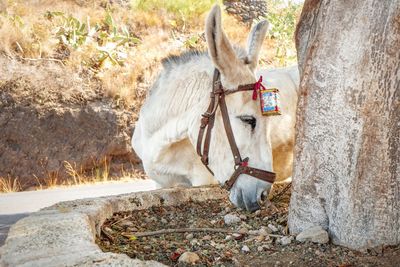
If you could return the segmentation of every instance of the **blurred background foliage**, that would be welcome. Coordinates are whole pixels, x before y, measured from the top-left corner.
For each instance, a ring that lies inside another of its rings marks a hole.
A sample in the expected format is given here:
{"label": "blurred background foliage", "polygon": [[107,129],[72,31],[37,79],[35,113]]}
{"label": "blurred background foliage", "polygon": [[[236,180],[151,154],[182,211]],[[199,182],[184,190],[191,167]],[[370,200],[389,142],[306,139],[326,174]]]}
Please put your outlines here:
{"label": "blurred background foliage", "polygon": [[[73,69],[77,72],[89,74],[102,82],[105,94],[126,106],[133,105],[140,105],[144,98],[146,89],[153,79],[161,59],[170,54],[177,54],[188,49],[206,49],[204,34],[204,20],[208,11],[216,2],[222,5],[222,1],[208,0],[79,0],[39,0],[1,0],[0,9],[0,52],[3,56],[23,62],[34,60],[51,60]],[[264,19],[268,19],[272,25],[262,51],[260,62],[262,67],[281,67],[297,63],[293,38],[296,23],[301,11],[302,3],[283,0],[267,0],[267,14]],[[223,21],[225,30],[232,41],[244,45],[250,27],[224,12]]]}

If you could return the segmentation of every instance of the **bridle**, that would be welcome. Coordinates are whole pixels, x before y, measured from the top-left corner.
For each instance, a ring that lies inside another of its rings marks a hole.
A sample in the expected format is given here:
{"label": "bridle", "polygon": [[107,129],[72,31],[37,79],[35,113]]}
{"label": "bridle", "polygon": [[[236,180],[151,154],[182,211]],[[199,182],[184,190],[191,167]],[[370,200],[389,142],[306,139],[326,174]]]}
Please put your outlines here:
{"label": "bridle", "polygon": [[206,112],[202,116],[200,128],[197,143],[197,153],[201,158],[202,162],[213,176],[214,174],[208,165],[209,163],[209,154],[211,135],[212,129],[214,125],[216,111],[219,105],[221,111],[224,127],[234,159],[234,172],[230,178],[226,181],[224,186],[228,190],[230,190],[238,178],[242,174],[246,174],[258,179],[271,183],[275,182],[275,173],[251,167],[248,166],[249,158],[247,157],[242,159],[234,137],[229,117],[225,99],[225,96],[231,94],[244,91],[255,91],[255,87],[257,83],[253,84],[241,85],[235,90],[225,90],[221,84],[220,73],[217,69],[215,69],[213,79],[213,87],[210,96],[210,103]]}

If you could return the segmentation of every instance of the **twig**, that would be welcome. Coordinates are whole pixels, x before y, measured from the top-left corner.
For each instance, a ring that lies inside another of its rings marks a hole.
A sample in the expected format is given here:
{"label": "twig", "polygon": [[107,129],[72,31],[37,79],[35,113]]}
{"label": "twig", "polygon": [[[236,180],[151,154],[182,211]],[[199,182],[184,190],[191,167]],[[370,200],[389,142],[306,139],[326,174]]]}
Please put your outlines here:
{"label": "twig", "polygon": [[108,241],[114,242],[114,237],[112,236],[103,229],[103,227],[101,227],[101,233],[103,233],[107,238],[108,239],[110,240]]}
{"label": "twig", "polygon": [[[244,234],[237,231],[227,229],[219,228],[180,228],[178,229],[165,229],[154,231],[142,232],[138,232],[134,233],[131,235],[125,234],[124,236],[129,238],[129,237],[133,236],[138,237],[144,237],[158,235],[170,234],[174,233],[201,232],[219,233],[223,233],[234,234],[234,233],[239,234]],[[268,236],[273,237],[284,237],[281,235],[268,234]]]}
{"label": "twig", "polygon": [[123,218],[122,218],[112,223],[110,226],[113,226],[121,222],[131,218],[131,215],[128,216]]}

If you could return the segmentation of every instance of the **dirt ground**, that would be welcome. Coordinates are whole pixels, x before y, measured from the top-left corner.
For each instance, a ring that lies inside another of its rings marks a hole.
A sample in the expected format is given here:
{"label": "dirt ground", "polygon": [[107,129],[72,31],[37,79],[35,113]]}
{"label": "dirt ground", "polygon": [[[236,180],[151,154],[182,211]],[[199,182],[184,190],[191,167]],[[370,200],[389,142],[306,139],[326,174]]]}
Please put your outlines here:
{"label": "dirt ground", "polygon": [[259,211],[251,213],[235,208],[228,199],[199,202],[193,202],[183,203],[178,206],[159,206],[146,210],[118,213],[104,223],[102,227],[102,235],[98,238],[97,242],[103,251],[120,253],[124,253],[131,257],[146,260],[156,260],[170,266],[190,266],[191,264],[180,262],[179,257],[187,251],[196,253],[199,259],[192,262],[196,266],[347,266],[400,266],[400,247],[386,247],[360,252],[331,244],[315,244],[310,242],[302,243],[289,236],[287,226],[288,205],[290,196],[290,188],[282,186],[273,190],[271,202]]}

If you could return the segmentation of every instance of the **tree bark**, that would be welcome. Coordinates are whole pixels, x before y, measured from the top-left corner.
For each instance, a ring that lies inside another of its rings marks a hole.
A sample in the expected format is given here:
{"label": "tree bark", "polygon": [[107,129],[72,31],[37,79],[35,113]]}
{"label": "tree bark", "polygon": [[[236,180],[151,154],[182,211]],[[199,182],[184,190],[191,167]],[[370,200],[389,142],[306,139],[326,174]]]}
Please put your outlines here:
{"label": "tree bark", "polygon": [[296,32],[296,43],[301,76],[300,93],[297,112],[295,153],[292,196],[290,205],[289,220],[290,232],[297,233],[315,225],[320,225],[327,229],[334,243],[357,249],[400,243],[400,89],[400,0],[372,0],[356,1],[334,0],[306,0]]}

